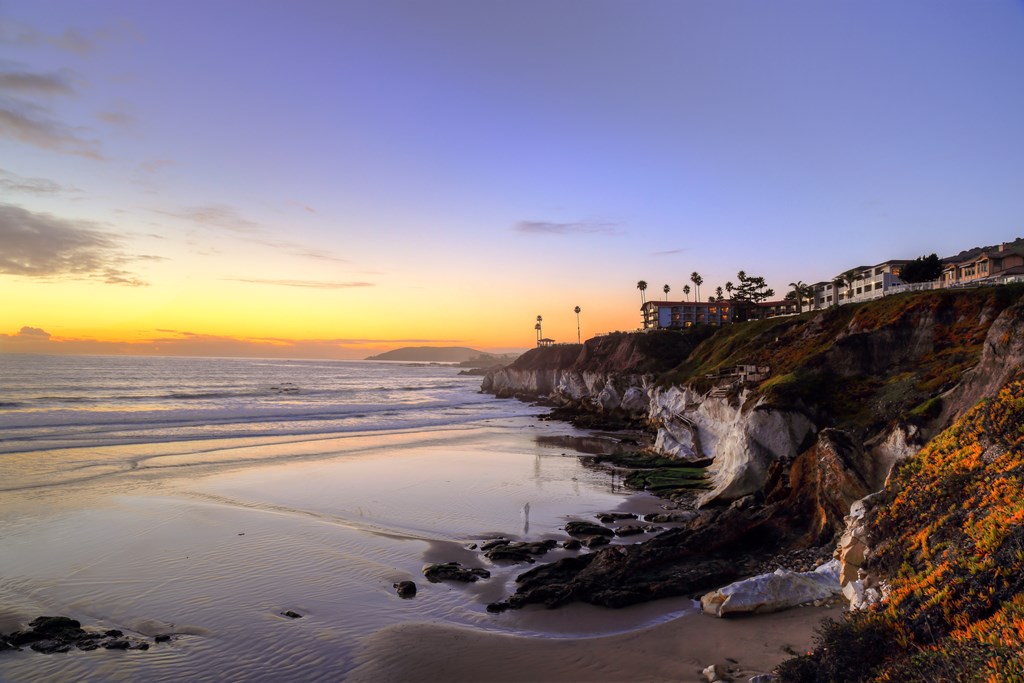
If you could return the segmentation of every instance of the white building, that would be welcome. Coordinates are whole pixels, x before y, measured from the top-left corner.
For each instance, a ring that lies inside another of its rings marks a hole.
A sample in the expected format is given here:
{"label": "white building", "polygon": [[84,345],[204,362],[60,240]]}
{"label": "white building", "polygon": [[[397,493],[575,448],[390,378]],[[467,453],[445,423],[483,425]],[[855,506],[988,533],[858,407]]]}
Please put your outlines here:
{"label": "white building", "polygon": [[891,260],[872,266],[862,266],[846,271],[854,277],[852,283],[847,282],[844,277],[846,273],[837,276],[831,281],[824,281],[813,284],[813,300],[809,302],[809,308],[816,310],[849,303],[855,303],[877,299],[889,293],[892,288],[903,285],[899,277],[901,270],[910,261],[904,260]]}

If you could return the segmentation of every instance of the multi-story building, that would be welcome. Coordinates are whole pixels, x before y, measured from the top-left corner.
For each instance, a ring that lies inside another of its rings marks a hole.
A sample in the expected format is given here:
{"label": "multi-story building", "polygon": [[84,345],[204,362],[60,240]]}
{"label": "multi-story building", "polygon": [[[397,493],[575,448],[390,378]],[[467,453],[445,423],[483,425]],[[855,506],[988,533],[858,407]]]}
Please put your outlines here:
{"label": "multi-story building", "polygon": [[644,329],[680,329],[700,325],[708,325],[719,326],[734,322],[753,320],[761,320],[781,316],[798,314],[798,307],[795,300],[786,300],[754,303],[725,300],[714,302],[697,302],[647,301],[641,308]]}
{"label": "multi-story building", "polygon": [[904,260],[891,260],[872,266],[860,266],[845,272],[853,275],[852,285],[845,280],[842,274],[830,281],[823,281],[811,285],[813,296],[804,300],[807,310],[818,310],[837,305],[866,301],[882,297],[903,284],[899,277],[901,270],[910,261]]}
{"label": "multi-story building", "polygon": [[992,248],[988,248],[960,260],[946,259],[941,279],[943,287],[964,285],[970,283],[983,281],[993,278],[1024,274],[1024,242],[1020,240],[1011,243],[1004,243]]}
{"label": "multi-story building", "polygon": [[731,301],[726,300],[718,302],[688,302],[651,300],[644,303],[641,308],[644,329],[675,329],[691,327],[695,325],[712,325],[719,326],[733,321],[735,309]]}

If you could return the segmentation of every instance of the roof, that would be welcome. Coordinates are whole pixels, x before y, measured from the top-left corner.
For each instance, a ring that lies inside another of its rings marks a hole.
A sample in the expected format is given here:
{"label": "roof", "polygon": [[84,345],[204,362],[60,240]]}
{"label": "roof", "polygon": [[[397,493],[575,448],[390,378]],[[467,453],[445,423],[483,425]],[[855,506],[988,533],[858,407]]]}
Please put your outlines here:
{"label": "roof", "polygon": [[649,305],[654,304],[660,307],[695,306],[731,305],[731,299],[722,299],[724,300],[711,302],[707,301],[676,301],[650,300],[644,303],[641,308],[642,310]]}

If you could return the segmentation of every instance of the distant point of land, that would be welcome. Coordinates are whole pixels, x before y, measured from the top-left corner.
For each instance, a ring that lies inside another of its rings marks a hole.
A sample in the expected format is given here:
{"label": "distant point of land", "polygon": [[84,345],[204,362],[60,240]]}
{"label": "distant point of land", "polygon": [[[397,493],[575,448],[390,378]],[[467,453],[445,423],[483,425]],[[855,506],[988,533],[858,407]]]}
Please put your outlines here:
{"label": "distant point of land", "polygon": [[365,360],[382,361],[444,362],[459,363],[480,357],[490,355],[478,350],[465,347],[439,347],[424,346],[420,347],[404,347],[366,358]]}

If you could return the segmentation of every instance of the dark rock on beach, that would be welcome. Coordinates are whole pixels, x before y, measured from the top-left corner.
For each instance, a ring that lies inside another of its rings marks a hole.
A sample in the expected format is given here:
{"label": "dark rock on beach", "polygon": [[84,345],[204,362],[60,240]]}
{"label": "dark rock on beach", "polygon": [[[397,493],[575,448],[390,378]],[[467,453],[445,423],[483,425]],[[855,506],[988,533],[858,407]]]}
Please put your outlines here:
{"label": "dark rock on beach", "polygon": [[600,535],[607,536],[613,536],[615,532],[611,529],[591,522],[574,520],[569,522],[565,526],[565,531],[572,536],[579,537]]}
{"label": "dark rock on beach", "polygon": [[289,618],[294,619],[302,618],[304,616],[298,613],[291,610],[286,610],[280,614]]}
{"label": "dark rock on beach", "polygon": [[607,512],[594,515],[601,523],[610,523],[615,521],[628,520],[634,520],[638,518],[638,515],[631,513]]}
{"label": "dark rock on beach", "polygon": [[402,581],[392,585],[394,586],[399,597],[405,599],[412,599],[417,593],[417,588],[415,583],[411,581]]}
{"label": "dark rock on beach", "polygon": [[511,542],[508,538],[500,537],[484,542],[480,544],[480,550],[487,551],[499,546],[507,544]]}
{"label": "dark rock on beach", "polygon": [[30,645],[31,649],[44,654],[63,653],[70,651],[72,647],[70,643],[57,640],[47,639],[34,642]]}
{"label": "dark rock on beach", "polygon": [[423,568],[423,574],[430,582],[434,583],[446,580],[450,580],[464,582],[477,582],[481,577],[485,579],[490,577],[490,571],[480,568],[465,568],[460,563],[454,562],[440,564],[432,564],[428,565]]}
{"label": "dark rock on beach", "polygon": [[556,546],[557,542],[551,539],[542,541],[530,542],[511,542],[501,539],[484,544],[486,558],[492,561],[506,561],[534,563],[534,556],[544,555]]}
{"label": "dark rock on beach", "polygon": [[140,639],[124,636],[123,632],[117,629],[108,629],[103,631],[83,629],[79,621],[64,616],[41,616],[29,623],[29,628],[6,635],[0,634],[0,650],[19,649],[25,645],[37,652],[44,654],[65,653],[74,648],[86,651],[95,650],[99,648],[145,650],[149,648],[149,644]]}

